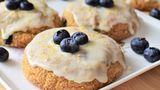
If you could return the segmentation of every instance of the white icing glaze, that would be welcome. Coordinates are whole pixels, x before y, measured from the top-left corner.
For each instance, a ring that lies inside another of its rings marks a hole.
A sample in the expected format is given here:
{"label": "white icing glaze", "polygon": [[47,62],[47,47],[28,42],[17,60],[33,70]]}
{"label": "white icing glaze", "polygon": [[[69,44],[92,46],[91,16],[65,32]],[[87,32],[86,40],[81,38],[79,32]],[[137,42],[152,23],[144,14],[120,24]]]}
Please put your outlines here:
{"label": "white icing glaze", "polygon": [[39,28],[43,27],[44,26],[52,27],[54,26],[53,21],[55,17],[54,16],[58,14],[53,10],[48,7],[45,2],[45,0],[29,0],[30,2],[34,4],[35,9],[34,9],[30,11],[24,11],[17,9],[19,10],[13,10],[15,11],[11,10],[13,11],[7,9],[5,5],[5,2],[0,3],[0,29],[2,34],[2,38],[5,39],[9,39],[7,38],[15,32],[20,31],[26,31],[30,29]]}
{"label": "white icing glaze", "polygon": [[90,6],[84,3],[84,0],[77,0],[68,5],[67,10],[72,13],[75,21],[79,26],[95,29],[97,29],[104,32],[109,32],[113,26],[119,23],[124,23],[129,25],[129,31],[132,35],[135,34],[135,30],[133,30],[133,24],[134,22],[137,26],[138,28],[139,23],[136,15],[133,9],[129,7],[126,3],[126,0],[114,0],[115,6],[113,8],[95,7]]}
{"label": "white icing glaze", "polygon": [[[30,44],[26,47],[25,52],[28,60],[31,66],[39,66],[49,71],[53,71],[55,75],[64,77],[69,80],[72,80],[78,83],[85,82],[89,82],[96,79],[101,82],[105,83],[108,80],[107,75],[107,70],[112,62],[113,63],[118,62],[125,67],[123,55],[119,45],[112,39],[104,35],[99,34],[90,30],[86,30],[82,29],[81,31],[87,34],[90,40],[87,44],[80,46],[80,51],[74,54],[63,52],[61,50],[59,45],[54,44],[54,42],[52,41],[54,33],[62,28],[55,28],[57,29],[53,29],[45,31],[37,35]],[[66,29],[71,35],[74,33],[80,30],[80,28],[73,27],[69,27],[67,28],[63,28]]]}

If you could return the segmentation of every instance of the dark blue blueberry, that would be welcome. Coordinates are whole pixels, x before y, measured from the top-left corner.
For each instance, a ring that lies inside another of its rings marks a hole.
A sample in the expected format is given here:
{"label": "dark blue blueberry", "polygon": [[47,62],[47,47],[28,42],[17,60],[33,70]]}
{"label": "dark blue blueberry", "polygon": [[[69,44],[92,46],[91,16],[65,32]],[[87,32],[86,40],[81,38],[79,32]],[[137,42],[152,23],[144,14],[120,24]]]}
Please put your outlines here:
{"label": "dark blue blueberry", "polygon": [[100,6],[110,8],[114,6],[114,1],[112,0],[99,0]]}
{"label": "dark blue blueberry", "polygon": [[9,54],[7,50],[2,47],[0,47],[0,62],[4,62],[8,60],[9,56]]}
{"label": "dark blue blueberry", "polygon": [[85,33],[81,32],[77,32],[72,35],[73,40],[74,38],[76,42],[80,45],[86,44],[88,41],[88,37]]}
{"label": "dark blue blueberry", "polygon": [[132,50],[138,54],[143,54],[144,50],[149,47],[149,45],[148,41],[144,38],[134,38],[131,42],[131,46]]}
{"label": "dark blue blueberry", "polygon": [[151,16],[157,19],[160,19],[160,10],[155,8],[156,9],[152,9],[150,13]]}
{"label": "dark blue blueberry", "polygon": [[143,54],[145,59],[152,63],[157,61],[160,60],[160,50],[156,48],[152,47],[148,47],[150,48],[145,49],[144,54]]}
{"label": "dark blue blueberry", "polygon": [[19,2],[20,4],[19,0],[6,0],[6,8],[9,10],[15,10],[19,8]]}
{"label": "dark blue blueberry", "polygon": [[26,11],[33,10],[34,9],[34,5],[26,0],[23,0],[20,4],[20,9],[23,10],[28,10]]}
{"label": "dark blue blueberry", "polygon": [[76,41],[72,38],[66,38],[62,40],[60,44],[61,50],[65,52],[72,53],[74,53],[79,51],[79,46]]}
{"label": "dark blue blueberry", "polygon": [[9,37],[9,38],[5,40],[5,44],[11,45],[10,44],[12,43],[13,35],[12,35],[10,36]]}
{"label": "dark blue blueberry", "polygon": [[92,6],[98,6],[99,4],[99,0],[85,0],[85,3]]}
{"label": "dark blue blueberry", "polygon": [[61,41],[66,38],[70,37],[70,34],[67,32],[69,31],[67,31],[63,29],[58,31],[54,34],[53,40],[55,44],[60,44]]}

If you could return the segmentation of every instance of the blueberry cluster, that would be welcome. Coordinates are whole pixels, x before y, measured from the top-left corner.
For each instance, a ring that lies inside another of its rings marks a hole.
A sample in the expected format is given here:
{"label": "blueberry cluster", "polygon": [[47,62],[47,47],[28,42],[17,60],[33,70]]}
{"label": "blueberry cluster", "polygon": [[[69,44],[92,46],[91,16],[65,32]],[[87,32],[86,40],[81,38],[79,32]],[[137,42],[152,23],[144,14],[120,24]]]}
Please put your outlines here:
{"label": "blueberry cluster", "polygon": [[151,10],[150,15],[155,18],[160,20],[160,10],[156,8],[155,8]]}
{"label": "blueberry cluster", "polygon": [[113,0],[85,0],[85,3],[92,6],[100,6],[108,8],[112,8],[114,5],[114,4]]}
{"label": "blueberry cluster", "polygon": [[78,32],[74,33],[71,37],[67,30],[66,30],[63,29],[58,31],[54,34],[53,39],[54,43],[60,45],[61,50],[65,52],[74,53],[79,51],[79,45],[83,45],[87,43],[89,41],[88,38],[88,37],[85,33],[81,32]]}
{"label": "blueberry cluster", "polygon": [[8,10],[14,10],[18,9],[23,10],[27,10],[28,11],[34,9],[34,5],[26,0],[6,0],[6,6]]}
{"label": "blueberry cluster", "polygon": [[150,62],[152,63],[157,61],[160,60],[160,50],[156,48],[152,47],[149,47],[149,43],[145,38],[141,38],[137,37],[139,38],[134,38],[131,42],[131,47],[134,52],[138,54],[143,54],[144,58]]}
{"label": "blueberry cluster", "polygon": [[8,52],[5,48],[1,47],[0,48],[0,62],[4,62],[7,61],[9,57],[9,53]]}

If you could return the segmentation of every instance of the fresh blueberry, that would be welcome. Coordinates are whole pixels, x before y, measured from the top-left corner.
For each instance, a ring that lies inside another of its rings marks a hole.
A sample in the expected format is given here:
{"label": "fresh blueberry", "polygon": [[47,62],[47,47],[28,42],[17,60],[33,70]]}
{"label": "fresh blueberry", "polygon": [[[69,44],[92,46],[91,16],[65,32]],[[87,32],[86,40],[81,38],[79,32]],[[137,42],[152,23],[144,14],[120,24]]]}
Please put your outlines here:
{"label": "fresh blueberry", "polygon": [[60,44],[61,41],[65,38],[71,37],[70,36],[70,34],[68,33],[69,32],[63,29],[58,31],[54,34],[53,40],[55,44]]}
{"label": "fresh blueberry", "polygon": [[138,54],[143,54],[144,50],[149,47],[149,45],[148,41],[144,38],[133,38],[135,39],[131,40],[131,46],[132,50]]}
{"label": "fresh blueberry", "polygon": [[4,62],[8,60],[9,56],[9,54],[7,50],[2,47],[0,47],[0,62]]}
{"label": "fresh blueberry", "polygon": [[5,44],[11,45],[10,44],[12,43],[13,35],[12,35],[10,36],[9,37],[9,38],[5,40]]}
{"label": "fresh blueberry", "polygon": [[85,3],[92,6],[98,6],[99,4],[99,0],[85,0]]}
{"label": "fresh blueberry", "polygon": [[26,11],[33,10],[34,9],[34,5],[31,3],[25,0],[21,2],[20,5],[20,9],[23,10],[28,10]]}
{"label": "fresh blueberry", "polygon": [[99,0],[100,6],[110,8],[114,6],[114,1],[112,0]]}
{"label": "fresh blueberry", "polygon": [[6,8],[9,10],[15,10],[19,8],[19,0],[6,0]]}
{"label": "fresh blueberry", "polygon": [[61,50],[65,52],[74,53],[79,51],[79,46],[76,41],[72,38],[66,38],[62,40],[60,44]]}
{"label": "fresh blueberry", "polygon": [[81,32],[77,32],[72,35],[73,40],[74,38],[76,42],[80,45],[86,44],[88,41],[88,37],[85,33]]}
{"label": "fresh blueberry", "polygon": [[160,60],[160,50],[156,48],[152,47],[148,47],[150,48],[145,49],[144,54],[143,54],[145,59],[152,63],[157,61]]}
{"label": "fresh blueberry", "polygon": [[160,10],[155,8],[156,9],[152,9],[150,13],[151,16],[155,18],[160,20]]}

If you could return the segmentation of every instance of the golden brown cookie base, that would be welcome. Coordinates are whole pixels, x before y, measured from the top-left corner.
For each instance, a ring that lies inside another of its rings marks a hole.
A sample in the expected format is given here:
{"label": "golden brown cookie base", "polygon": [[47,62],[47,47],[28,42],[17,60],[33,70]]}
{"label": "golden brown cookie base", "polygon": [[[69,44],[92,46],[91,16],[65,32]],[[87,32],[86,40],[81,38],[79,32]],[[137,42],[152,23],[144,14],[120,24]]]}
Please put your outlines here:
{"label": "golden brown cookie base", "polygon": [[[96,31],[104,34],[109,36],[115,40],[119,42],[131,36],[132,36],[129,31],[129,27],[128,23],[119,23],[115,25],[114,24],[113,28],[110,28],[112,29],[108,32],[107,33],[99,30],[94,30]],[[65,18],[67,22],[67,26],[78,26],[75,21],[73,16],[72,13],[66,10],[64,12],[64,18]],[[137,26],[136,23],[133,22],[132,25],[133,23],[133,28],[135,29],[132,29],[136,31],[137,30]]]}
{"label": "golden brown cookie base", "polygon": [[[52,28],[52,27],[45,26],[41,26],[43,27],[28,29],[30,30],[26,30],[26,32],[16,32],[12,35],[13,37],[11,44],[6,45],[5,42],[6,41],[2,39],[1,34],[0,35],[0,44],[3,45],[14,47],[18,48],[22,48],[26,47],[28,43],[30,43],[33,38],[39,33],[47,29]],[[60,18],[57,16],[55,16],[55,20],[52,22],[54,22],[53,27],[59,27],[62,25]]]}
{"label": "golden brown cookie base", "polygon": [[91,81],[93,82],[81,83],[81,84],[71,81],[68,80],[62,77],[60,77],[56,76],[53,72],[48,71],[40,67],[34,67],[34,68],[30,66],[26,57],[25,55],[23,62],[23,71],[26,78],[34,84],[40,88],[44,90],[96,90],[112,82],[118,78],[122,73],[124,69],[123,69],[122,65],[121,65],[117,62],[111,65],[111,67],[109,68],[107,73],[109,81],[108,79],[108,82],[106,84],[98,82],[97,80]]}
{"label": "golden brown cookie base", "polygon": [[131,0],[131,3],[132,7],[143,11],[149,11],[154,8],[159,8],[159,7],[160,3],[159,5],[158,0],[149,0],[151,1],[143,0]]}
{"label": "golden brown cookie base", "polygon": [[31,30],[33,32],[26,31],[28,32],[17,32],[13,34],[13,36],[11,44],[7,45],[5,44],[5,40],[2,39],[2,37],[0,37],[0,44],[8,46],[20,48],[24,48],[34,37],[34,36],[43,30],[45,30],[45,28],[41,28],[37,29]]}

